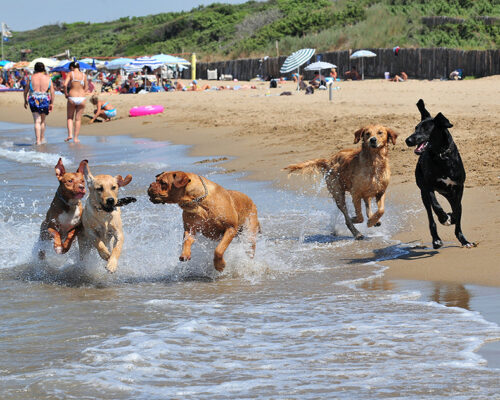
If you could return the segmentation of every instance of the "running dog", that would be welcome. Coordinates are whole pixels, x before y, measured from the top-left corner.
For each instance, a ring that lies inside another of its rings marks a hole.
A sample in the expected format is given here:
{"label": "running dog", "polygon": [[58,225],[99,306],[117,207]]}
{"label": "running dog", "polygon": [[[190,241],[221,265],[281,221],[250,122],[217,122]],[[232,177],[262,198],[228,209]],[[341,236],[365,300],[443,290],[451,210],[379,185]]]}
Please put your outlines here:
{"label": "running dog", "polygon": [[[284,168],[289,174],[299,171],[303,173],[323,173],[325,178],[328,189],[345,218],[345,222],[355,239],[363,239],[363,235],[357,230],[354,224],[363,222],[361,199],[365,203],[367,218],[367,227],[380,226],[380,219],[384,213],[385,192],[388,186],[390,178],[390,171],[388,155],[389,142],[395,144],[398,134],[391,129],[380,125],[368,125],[357,130],[354,134],[354,145],[362,140],[362,147],[355,149],[344,149],[329,158],[322,158],[291,165]],[[351,194],[356,214],[353,218],[349,217],[345,197],[346,191]],[[378,210],[372,214],[370,202],[372,198],[376,198]]]}
{"label": "running dog", "polygon": [[[78,231],[80,228],[83,209],[81,199],[86,195],[83,171],[84,167],[87,163],[87,160],[81,161],[76,173],[67,172],[60,157],[55,167],[55,173],[59,182],[59,186],[49,208],[44,221],[41,223],[39,240],[41,243],[53,240],[53,245],[54,249],[57,254],[63,254],[69,251]],[[45,259],[45,248],[40,248],[38,252],[39,259]]]}
{"label": "running dog", "polygon": [[92,248],[95,247],[102,258],[107,261],[106,269],[111,273],[116,271],[124,240],[121,217],[121,212],[119,207],[118,192],[120,187],[124,187],[131,182],[133,176],[127,175],[124,180],[121,175],[114,176],[108,175],[101,175],[93,176],[88,166],[89,165],[85,165],[84,174],[87,184],[89,192],[89,196],[85,205],[82,216],[82,230],[78,237],[80,249],[80,256],[83,260]]}
{"label": "running dog", "polygon": [[[468,248],[477,246],[468,241],[462,233],[461,224],[462,205],[461,204],[466,176],[465,170],[457,147],[448,129],[453,126],[443,114],[439,112],[433,119],[425,107],[424,101],[420,99],[417,104],[421,117],[420,123],[416,126],[413,134],[405,140],[408,147],[416,146],[415,152],[419,157],[415,172],[416,182],[421,192],[421,197],[427,212],[433,247],[435,249],[442,247],[443,243],[438,235],[432,212],[434,210],[440,223],[444,225],[455,225],[455,234],[461,245]],[[444,196],[450,204],[453,213],[446,213],[436,199],[435,191]]]}
{"label": "running dog", "polygon": [[191,260],[191,247],[195,240],[195,236],[198,232],[213,240],[221,239],[215,250],[214,259],[214,266],[217,271],[223,271],[225,266],[224,253],[231,242],[243,229],[249,232],[251,247],[251,257],[255,256],[256,236],[260,229],[256,206],[250,198],[241,192],[226,189],[215,183],[196,174],[176,171],[174,172],[164,172],[156,176],[156,181],[149,186],[148,193],[151,202],[155,204],[178,204],[183,211],[184,235],[182,252],[179,258],[181,262]]}

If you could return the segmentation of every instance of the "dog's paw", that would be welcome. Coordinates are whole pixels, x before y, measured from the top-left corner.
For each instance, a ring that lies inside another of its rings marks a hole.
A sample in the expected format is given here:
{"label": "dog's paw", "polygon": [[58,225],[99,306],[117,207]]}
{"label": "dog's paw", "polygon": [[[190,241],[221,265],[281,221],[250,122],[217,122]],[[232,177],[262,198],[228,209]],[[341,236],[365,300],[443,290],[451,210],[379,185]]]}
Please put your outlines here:
{"label": "dog's paw", "polygon": [[355,240],[362,240],[366,237],[360,233],[359,233],[354,236]]}
{"label": "dog's paw", "polygon": [[179,258],[179,260],[185,262],[183,261],[187,261],[191,259],[191,256],[189,255],[181,255]]}
{"label": "dog's paw", "polygon": [[106,266],[106,270],[107,269],[109,273],[113,273],[116,271],[118,264],[118,260],[117,260],[113,258],[109,260]]}
{"label": "dog's paw", "polygon": [[446,220],[442,222],[440,221],[442,225],[447,226],[451,226],[452,224],[452,218],[451,213],[447,213],[449,214],[445,214],[447,215],[447,219]]}
{"label": "dog's paw", "polygon": [[466,243],[461,246],[464,248],[473,248],[477,247],[478,244],[474,242],[471,243],[469,242]]}
{"label": "dog's paw", "polygon": [[439,239],[437,240],[433,240],[433,248],[436,249],[441,248],[443,246],[443,242]]}
{"label": "dog's paw", "polygon": [[60,246],[58,246],[53,249],[55,250],[56,254],[63,254],[63,248]]}
{"label": "dog's paw", "polygon": [[222,272],[224,269],[226,264],[224,260],[225,259],[214,259],[214,265],[215,269],[219,272]]}

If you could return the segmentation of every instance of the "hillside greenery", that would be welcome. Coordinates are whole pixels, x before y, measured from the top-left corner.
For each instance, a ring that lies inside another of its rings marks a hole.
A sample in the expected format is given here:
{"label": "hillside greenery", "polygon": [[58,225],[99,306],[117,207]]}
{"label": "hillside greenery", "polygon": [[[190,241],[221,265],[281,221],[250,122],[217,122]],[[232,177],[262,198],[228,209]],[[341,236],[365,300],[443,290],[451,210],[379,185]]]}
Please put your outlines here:
{"label": "hillside greenery", "polygon": [[[500,47],[500,0],[276,0],[262,2],[252,1],[236,5],[218,3],[195,8],[188,12],[171,12],[141,17],[126,17],[104,23],[77,22],[43,26],[30,31],[14,32],[14,37],[3,46],[7,59],[19,60],[21,49],[32,49],[30,59],[39,56],[49,56],[60,53],[68,48],[75,57],[132,56],[161,53],[175,54],[196,52],[199,58],[204,60],[225,59],[281,54],[286,54],[303,47],[313,47],[322,52],[348,48],[403,47],[445,47],[465,49],[488,49]],[[425,24],[422,17],[436,17],[437,24]]]}

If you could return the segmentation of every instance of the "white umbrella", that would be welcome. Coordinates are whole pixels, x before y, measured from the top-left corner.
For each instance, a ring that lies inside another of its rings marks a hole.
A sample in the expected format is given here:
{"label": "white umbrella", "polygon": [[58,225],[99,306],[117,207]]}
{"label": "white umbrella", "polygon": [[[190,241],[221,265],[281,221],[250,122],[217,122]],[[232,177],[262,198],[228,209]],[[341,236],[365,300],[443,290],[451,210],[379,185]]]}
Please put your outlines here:
{"label": "white umbrella", "polygon": [[326,62],[319,61],[314,63],[313,63],[305,67],[304,69],[308,71],[320,71],[320,75],[322,69],[328,69],[337,68],[337,66],[333,64]]}
{"label": "white umbrella", "polygon": [[164,54],[158,54],[151,57],[159,61],[163,62],[163,64],[172,65],[188,65],[192,64],[188,61],[182,58],[170,55]]}
{"label": "white umbrella", "polygon": [[[296,69],[299,77],[299,68],[313,56],[316,50],[315,49],[305,48],[307,49],[302,49],[295,52],[286,58],[280,70],[281,73],[287,73]],[[297,79],[297,83],[299,84],[299,79]],[[297,90],[299,87],[297,85]]]}
{"label": "white umbrella", "polygon": [[353,59],[361,58],[362,64],[362,80],[364,80],[364,63],[363,59],[366,57],[376,57],[376,54],[370,51],[366,50],[358,50],[351,55],[350,58]]}
{"label": "white umbrella", "polygon": [[29,63],[28,68],[33,70],[36,63],[38,62],[42,62],[47,70],[54,67],[58,65],[59,61],[57,59],[45,58],[41,57],[43,58],[37,58],[33,60]]}

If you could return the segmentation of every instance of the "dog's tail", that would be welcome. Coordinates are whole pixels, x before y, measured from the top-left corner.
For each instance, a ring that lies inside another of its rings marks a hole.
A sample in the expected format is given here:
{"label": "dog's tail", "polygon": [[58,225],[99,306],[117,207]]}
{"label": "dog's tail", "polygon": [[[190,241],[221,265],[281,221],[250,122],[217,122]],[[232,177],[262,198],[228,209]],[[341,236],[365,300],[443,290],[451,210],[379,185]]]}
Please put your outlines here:
{"label": "dog's tail", "polygon": [[281,170],[286,171],[290,174],[299,172],[303,174],[315,174],[324,173],[330,170],[330,160],[324,158],[316,159],[303,162],[295,164],[291,164]]}

